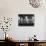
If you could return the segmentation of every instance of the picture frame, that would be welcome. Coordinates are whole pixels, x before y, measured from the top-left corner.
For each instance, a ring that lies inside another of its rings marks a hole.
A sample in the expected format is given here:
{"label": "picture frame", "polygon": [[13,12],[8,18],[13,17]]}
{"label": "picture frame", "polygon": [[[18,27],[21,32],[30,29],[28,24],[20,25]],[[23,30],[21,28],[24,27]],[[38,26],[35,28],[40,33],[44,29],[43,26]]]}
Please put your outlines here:
{"label": "picture frame", "polygon": [[34,26],[35,22],[34,24],[35,19],[34,18],[34,14],[18,14],[18,26]]}

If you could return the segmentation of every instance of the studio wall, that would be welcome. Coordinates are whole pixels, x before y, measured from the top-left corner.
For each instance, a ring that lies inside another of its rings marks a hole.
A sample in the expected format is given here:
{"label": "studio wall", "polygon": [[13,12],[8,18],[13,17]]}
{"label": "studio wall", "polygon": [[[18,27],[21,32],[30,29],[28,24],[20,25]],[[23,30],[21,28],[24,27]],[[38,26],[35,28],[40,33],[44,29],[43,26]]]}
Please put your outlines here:
{"label": "studio wall", "polygon": [[[10,29],[11,30],[7,32],[11,34],[12,34],[13,37],[17,39],[15,40],[28,40],[29,38],[30,36],[30,38],[35,34],[36,35],[38,40],[45,40],[45,33],[46,35],[45,30],[45,20],[46,22],[45,18],[46,12],[45,14],[46,10],[46,7],[43,3],[43,6],[38,8],[34,8],[29,4],[29,0],[0,0],[0,19],[4,17],[4,16],[7,17],[12,17],[13,18],[12,21],[12,25]],[[27,26],[27,27],[21,26],[23,27],[19,26],[18,25],[18,14],[34,14],[35,18],[35,25],[33,26],[29,26],[31,27]],[[4,39],[5,38],[1,36],[4,36],[2,35],[2,31],[0,31],[0,36],[1,34],[0,39]],[[0,30],[1,30],[1,29],[0,28]],[[3,32],[3,34],[4,34],[4,33]]]}

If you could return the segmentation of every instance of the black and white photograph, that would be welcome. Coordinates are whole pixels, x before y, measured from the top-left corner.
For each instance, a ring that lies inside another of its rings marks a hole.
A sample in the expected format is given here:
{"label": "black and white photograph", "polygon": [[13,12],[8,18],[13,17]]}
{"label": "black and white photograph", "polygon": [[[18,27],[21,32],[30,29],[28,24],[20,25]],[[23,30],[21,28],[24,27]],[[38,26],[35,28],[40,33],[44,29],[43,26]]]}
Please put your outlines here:
{"label": "black and white photograph", "polygon": [[34,15],[35,14],[18,14],[18,25],[21,26],[34,26],[34,20],[35,22]]}

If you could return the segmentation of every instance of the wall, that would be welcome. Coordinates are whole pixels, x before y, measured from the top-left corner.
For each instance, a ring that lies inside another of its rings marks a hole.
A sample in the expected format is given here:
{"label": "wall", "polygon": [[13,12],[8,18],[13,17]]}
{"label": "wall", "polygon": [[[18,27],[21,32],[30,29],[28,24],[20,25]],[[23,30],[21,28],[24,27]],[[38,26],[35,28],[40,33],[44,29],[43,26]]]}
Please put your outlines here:
{"label": "wall", "polygon": [[[45,14],[46,10],[46,6],[43,4],[42,6],[44,7],[34,8],[31,6],[30,5],[28,0],[0,0],[0,20],[2,16],[3,18],[4,16],[8,17],[12,17],[13,19],[12,25],[10,31],[7,32],[9,33],[18,40],[26,40],[30,38],[28,37],[32,37],[35,33],[36,34],[38,39],[41,40],[45,40],[46,39],[45,36],[46,32],[45,34],[45,18],[46,12]],[[18,24],[18,14],[35,14],[35,26],[33,27],[19,27]],[[0,35],[2,35],[2,33],[5,34],[1,31],[0,30]],[[4,37],[0,36],[0,39],[4,39]]]}

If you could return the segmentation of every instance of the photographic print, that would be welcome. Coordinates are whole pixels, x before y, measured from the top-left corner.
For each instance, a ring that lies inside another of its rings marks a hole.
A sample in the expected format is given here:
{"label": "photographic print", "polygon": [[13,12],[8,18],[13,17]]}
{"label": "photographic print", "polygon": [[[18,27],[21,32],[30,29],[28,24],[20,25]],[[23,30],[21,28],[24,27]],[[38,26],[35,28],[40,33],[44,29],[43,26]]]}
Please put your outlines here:
{"label": "photographic print", "polygon": [[34,26],[34,22],[35,18],[34,20],[34,14],[18,14],[18,25],[21,26]]}

